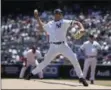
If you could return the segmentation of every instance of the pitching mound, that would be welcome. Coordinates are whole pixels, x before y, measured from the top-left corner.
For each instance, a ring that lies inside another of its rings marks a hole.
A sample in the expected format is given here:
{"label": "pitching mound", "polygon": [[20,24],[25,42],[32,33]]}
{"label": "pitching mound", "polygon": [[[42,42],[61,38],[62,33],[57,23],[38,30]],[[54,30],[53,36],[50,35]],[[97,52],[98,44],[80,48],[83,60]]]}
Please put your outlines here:
{"label": "pitching mound", "polygon": [[85,87],[81,84],[77,82],[78,83],[69,81],[57,80],[45,80],[47,79],[43,80],[45,79],[41,80],[34,79],[30,80],[18,79],[2,79],[2,89],[111,89],[111,87],[104,86],[94,85],[90,85],[87,87]]}

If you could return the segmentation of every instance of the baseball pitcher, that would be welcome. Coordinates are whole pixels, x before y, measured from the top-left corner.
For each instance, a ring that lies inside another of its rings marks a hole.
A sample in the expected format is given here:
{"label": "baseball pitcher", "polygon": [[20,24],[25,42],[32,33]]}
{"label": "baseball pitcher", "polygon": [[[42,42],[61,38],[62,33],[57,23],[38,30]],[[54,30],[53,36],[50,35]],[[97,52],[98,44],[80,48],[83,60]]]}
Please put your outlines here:
{"label": "baseball pitcher", "polygon": [[80,30],[79,29],[80,33],[83,33],[84,31],[83,25],[79,22],[77,21],[67,20],[63,19],[63,15],[62,10],[58,9],[57,9],[55,10],[54,11],[54,15],[55,19],[51,21],[50,20],[47,24],[43,24],[41,20],[38,15],[38,11],[36,10],[34,13],[35,17],[38,22],[41,32],[47,32],[49,35],[49,39],[50,47],[47,53],[44,58],[45,58],[44,61],[39,64],[32,72],[33,73],[31,73],[27,75],[27,79],[28,81],[31,77],[32,76],[40,72],[41,72],[41,70],[45,68],[57,55],[61,54],[68,58],[74,67],[77,74],[77,75],[83,84],[84,86],[88,86],[88,84],[84,78],[83,79],[83,74],[79,64],[77,58],[76,54],[74,53],[73,52],[69,46],[68,46],[66,38],[67,30],[71,30],[67,28],[69,28],[70,27],[74,25],[74,24],[78,25]]}

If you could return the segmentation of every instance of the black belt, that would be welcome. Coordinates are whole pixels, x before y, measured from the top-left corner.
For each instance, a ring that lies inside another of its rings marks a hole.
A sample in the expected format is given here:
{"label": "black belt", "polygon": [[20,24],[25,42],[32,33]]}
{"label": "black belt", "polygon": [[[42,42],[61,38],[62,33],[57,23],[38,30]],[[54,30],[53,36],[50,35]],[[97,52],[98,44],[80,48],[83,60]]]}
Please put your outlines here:
{"label": "black belt", "polygon": [[96,58],[98,56],[86,56],[86,58]]}
{"label": "black belt", "polygon": [[59,42],[50,42],[50,44],[58,44],[56,45],[62,44],[65,42],[63,41]]}

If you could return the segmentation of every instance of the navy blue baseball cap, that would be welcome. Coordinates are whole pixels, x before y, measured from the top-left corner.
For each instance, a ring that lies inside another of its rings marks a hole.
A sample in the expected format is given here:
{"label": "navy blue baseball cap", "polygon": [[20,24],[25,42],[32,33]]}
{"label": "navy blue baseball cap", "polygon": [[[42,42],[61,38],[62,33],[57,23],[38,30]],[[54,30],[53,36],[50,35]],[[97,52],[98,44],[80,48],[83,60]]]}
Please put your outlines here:
{"label": "navy blue baseball cap", "polygon": [[54,12],[54,14],[62,14],[63,13],[61,9],[55,9]]}
{"label": "navy blue baseball cap", "polygon": [[94,35],[93,34],[89,34],[89,38],[94,38]]}

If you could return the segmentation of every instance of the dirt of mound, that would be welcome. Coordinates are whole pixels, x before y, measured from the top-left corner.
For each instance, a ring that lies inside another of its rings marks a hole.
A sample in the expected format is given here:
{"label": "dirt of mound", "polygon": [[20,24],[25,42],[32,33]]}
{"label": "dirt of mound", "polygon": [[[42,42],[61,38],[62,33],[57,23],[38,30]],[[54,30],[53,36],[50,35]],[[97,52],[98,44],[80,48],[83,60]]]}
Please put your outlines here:
{"label": "dirt of mound", "polygon": [[29,80],[17,79],[2,79],[2,89],[111,89],[111,87],[104,86],[94,85],[89,85],[88,87],[84,87],[82,84],[74,82],[67,81],[57,80],[34,80],[34,79],[27,81]]}

